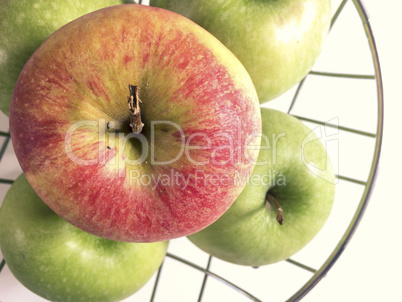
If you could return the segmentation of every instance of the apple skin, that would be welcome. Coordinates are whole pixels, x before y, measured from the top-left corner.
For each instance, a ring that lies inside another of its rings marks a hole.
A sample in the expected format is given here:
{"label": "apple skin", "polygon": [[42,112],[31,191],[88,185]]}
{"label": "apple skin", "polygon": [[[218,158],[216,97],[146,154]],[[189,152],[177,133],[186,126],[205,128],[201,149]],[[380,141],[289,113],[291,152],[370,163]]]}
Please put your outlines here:
{"label": "apple skin", "polygon": [[271,100],[287,91],[304,78],[311,69],[320,53],[329,29],[331,7],[330,0],[283,0],[279,1],[267,0],[262,1],[252,0],[203,1],[197,0],[151,0],[149,5],[171,10],[186,16],[212,33],[236,55],[248,71],[255,85],[261,104]]}
{"label": "apple skin", "polygon": [[146,284],[160,266],[166,254],[168,242],[142,243],[131,243],[111,241],[88,234],[76,228],[58,216],[44,204],[29,184],[23,173],[9,189],[0,210],[0,247],[7,264],[14,276],[27,288],[41,297],[54,301],[86,301],[120,301],[136,292]]}
{"label": "apple skin", "polygon": [[[212,223],[226,211],[244,188],[232,182],[211,184],[207,177],[233,179],[239,174],[250,174],[258,155],[258,148],[247,151],[249,146],[260,146],[260,137],[252,135],[261,131],[261,119],[258,98],[249,75],[237,58],[212,35],[188,19],[170,11],[141,5],[128,4],[105,8],[79,18],[58,30],[40,46],[24,67],[15,88],[10,109],[10,129],[14,150],[27,179],[44,202],[59,215],[77,227],[89,233],[112,240],[139,242],[163,241],[192,234]],[[142,120],[145,125],[141,133],[136,136],[129,130],[130,114],[128,107],[129,85],[138,85]],[[115,129],[105,130],[110,121]],[[163,178],[168,181],[163,182],[151,181]]]}
{"label": "apple skin", "polygon": [[92,1],[72,0],[68,1],[60,0],[46,0],[42,1],[20,0],[2,0],[0,8],[0,39],[1,43],[0,52],[0,110],[7,115],[9,114],[9,108],[14,87],[20,73],[25,63],[33,53],[47,37],[60,27],[77,18],[90,12],[109,6],[127,3],[129,1],[117,0],[108,0]]}
{"label": "apple skin", "polygon": [[[263,137],[258,161],[247,185],[235,202],[223,216],[210,226],[199,232],[188,237],[195,245],[213,256],[232,263],[250,266],[261,266],[285,260],[297,252],[313,239],[326,222],[332,207],[335,191],[335,185],[333,169],[327,153],[322,144],[311,130],[296,118],[276,110],[266,108],[262,108],[262,128]],[[270,203],[266,203],[266,197],[268,190],[283,209],[284,219],[283,226],[276,221],[277,213],[276,207]],[[309,168],[306,163],[311,164],[317,168]]]}

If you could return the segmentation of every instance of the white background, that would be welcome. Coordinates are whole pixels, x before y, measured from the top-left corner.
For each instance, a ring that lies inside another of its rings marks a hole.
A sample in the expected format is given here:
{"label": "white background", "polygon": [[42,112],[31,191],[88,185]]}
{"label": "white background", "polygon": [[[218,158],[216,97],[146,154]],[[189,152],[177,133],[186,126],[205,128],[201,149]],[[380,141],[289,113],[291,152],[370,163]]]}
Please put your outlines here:
{"label": "white background", "polygon": [[[400,218],[402,214],[402,198],[399,190],[401,186],[401,147],[398,143],[401,138],[400,115],[402,108],[402,77],[400,73],[402,69],[400,34],[402,27],[400,19],[401,3],[396,0],[364,0],[369,16],[379,54],[383,78],[385,107],[384,120],[384,133],[378,178],[366,211],[350,243],[327,275],[303,300],[311,302],[334,301],[402,301],[401,285],[402,279],[402,223]],[[164,277],[173,283],[168,286],[162,282],[158,290],[159,294],[157,301],[194,301],[179,294],[186,288],[194,292],[199,291],[199,281],[202,281],[202,274],[195,276],[194,269],[188,270],[168,259],[163,269]],[[0,302],[37,301],[44,301],[27,291],[14,280],[6,267],[0,275]],[[364,119],[370,129],[372,122],[372,110],[360,104],[357,108],[343,101],[340,94],[335,91],[331,94],[344,110],[353,112],[349,124],[364,125]],[[339,54],[338,61],[332,63],[341,66],[339,72],[345,66],[356,66],[352,24],[349,38],[345,36],[345,43],[338,45],[329,45]],[[248,279],[244,286],[252,289],[255,283],[265,283],[266,291],[270,291],[272,287],[285,287],[293,281],[288,278],[269,279],[261,270],[255,274],[257,279]],[[181,254],[185,248],[192,256],[191,260],[204,267],[207,257],[186,242],[173,242],[171,252]],[[225,300],[236,301],[245,301],[247,300],[233,298],[224,286],[216,286],[208,279],[210,290],[215,289],[212,294],[207,292],[203,301],[212,302]],[[246,275],[247,271],[214,261],[216,270],[222,270],[235,280],[240,272]],[[354,158],[364,158],[371,154],[361,150],[355,151],[347,147],[342,139],[341,151],[352,154]],[[126,301],[148,301],[151,285]],[[359,171],[348,170],[340,158],[339,163],[344,172],[357,173],[357,179],[366,172],[367,165],[363,165]],[[282,272],[289,265],[284,263],[265,269]],[[342,216],[342,210],[350,218],[346,204],[341,206],[336,213]],[[330,62],[321,60],[316,67],[332,67]],[[295,112],[303,113],[303,108],[295,106]],[[340,124],[348,114],[343,112],[340,118]],[[294,278],[306,278],[300,272],[300,276],[295,274]],[[322,253],[321,249],[316,251],[317,259]],[[197,279],[196,287],[192,288],[195,283],[191,278]],[[301,260],[307,253],[298,256]],[[354,81],[352,85],[361,85]],[[272,106],[281,106],[274,102]],[[282,301],[275,298],[271,301]],[[361,71],[365,73],[365,65]],[[307,259],[313,263],[315,259]],[[333,0],[336,4],[341,1]],[[313,243],[309,248],[314,249]],[[1,177],[8,177],[2,173]],[[358,200],[358,193],[354,199]],[[305,90],[309,89],[307,83]],[[369,89],[368,94],[373,94]],[[342,196],[337,196],[340,201]],[[361,56],[365,60],[363,52]]]}

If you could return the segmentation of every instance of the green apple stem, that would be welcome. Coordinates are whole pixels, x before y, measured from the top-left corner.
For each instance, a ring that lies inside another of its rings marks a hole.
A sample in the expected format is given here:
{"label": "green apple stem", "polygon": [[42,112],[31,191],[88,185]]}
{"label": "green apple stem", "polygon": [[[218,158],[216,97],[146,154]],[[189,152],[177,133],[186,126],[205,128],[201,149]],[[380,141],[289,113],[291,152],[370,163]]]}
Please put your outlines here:
{"label": "green apple stem", "polygon": [[276,219],[280,225],[283,225],[284,221],[284,219],[283,210],[278,202],[271,193],[267,193],[266,197],[266,201],[275,206],[277,211],[277,215]]}
{"label": "green apple stem", "polygon": [[139,132],[140,134],[144,125],[141,120],[141,114],[140,105],[138,104],[142,103],[142,102],[139,97],[139,90],[138,86],[130,85],[129,86],[130,95],[128,98],[128,105],[130,113],[130,128],[131,126],[133,132],[138,134]]}

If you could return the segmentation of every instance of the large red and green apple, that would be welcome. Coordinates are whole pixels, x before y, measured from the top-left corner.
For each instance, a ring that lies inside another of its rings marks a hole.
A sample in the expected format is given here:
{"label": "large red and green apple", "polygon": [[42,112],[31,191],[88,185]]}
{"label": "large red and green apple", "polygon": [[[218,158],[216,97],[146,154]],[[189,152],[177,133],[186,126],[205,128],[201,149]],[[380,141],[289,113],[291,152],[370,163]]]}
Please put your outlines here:
{"label": "large red and green apple", "polygon": [[46,38],[56,30],[67,23],[87,13],[109,6],[116,5],[128,2],[123,0],[101,0],[93,1],[71,0],[67,1],[61,0],[44,0],[40,1],[24,0],[2,0],[0,6],[0,110],[8,116],[13,89],[20,73],[25,63],[33,53]]}
{"label": "large red and green apple", "polygon": [[303,79],[313,66],[320,53],[329,29],[331,7],[330,0],[227,0],[223,1],[181,0],[151,0],[150,5],[172,10],[189,18],[206,29],[214,35],[236,55],[248,71],[255,85],[261,104],[271,100],[285,92]]}
{"label": "large red and green apple", "polygon": [[133,294],[142,288],[154,274],[160,266],[166,254],[168,242],[138,243],[116,242],[94,236],[80,230],[70,224],[61,218],[45,205],[29,184],[23,173],[11,187],[7,193],[0,210],[0,245],[3,256],[12,274],[27,288],[38,295],[52,301],[76,302],[103,301],[119,301]]}
{"label": "large red and green apple", "polygon": [[181,15],[163,9],[140,5],[129,4],[105,8],[77,19],[57,31],[41,45],[26,64],[15,87],[10,110],[10,130],[15,153],[28,180],[40,197],[52,210],[77,227],[92,234],[113,240],[142,242],[161,241],[184,236],[200,230],[218,219],[236,199],[245,185],[238,185],[232,180],[237,177],[250,174],[257,158],[260,141],[261,117],[257,93],[247,72],[235,56],[207,31]]}
{"label": "large red and green apple", "polygon": [[228,211],[213,224],[201,231],[187,237],[197,246],[208,253],[223,260],[241,265],[258,266],[274,263],[287,259],[308,244],[322,228],[329,216],[334,199],[335,187],[335,178],[331,161],[324,146],[313,131],[299,120],[292,116],[282,112],[262,107],[262,142],[258,161],[246,187]]}

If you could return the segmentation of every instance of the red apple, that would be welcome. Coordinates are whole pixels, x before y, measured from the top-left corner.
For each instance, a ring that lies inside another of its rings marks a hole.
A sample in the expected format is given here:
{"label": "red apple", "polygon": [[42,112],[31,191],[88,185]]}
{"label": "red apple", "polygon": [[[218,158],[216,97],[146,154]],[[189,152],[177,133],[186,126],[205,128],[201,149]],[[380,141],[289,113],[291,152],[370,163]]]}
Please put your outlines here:
{"label": "red apple", "polygon": [[15,88],[10,109],[10,131],[16,155],[29,182],[44,202],[59,215],[75,226],[89,233],[112,240],[139,242],[162,241],[191,234],[209,225],[220,217],[234,201],[246,184],[237,182],[243,175],[250,175],[259,149],[248,147],[260,144],[261,119],[258,98],[249,75],[235,56],[208,32],[184,17],[166,10],[133,4],[105,8],[81,17],[61,28],[39,47],[24,67]]}

